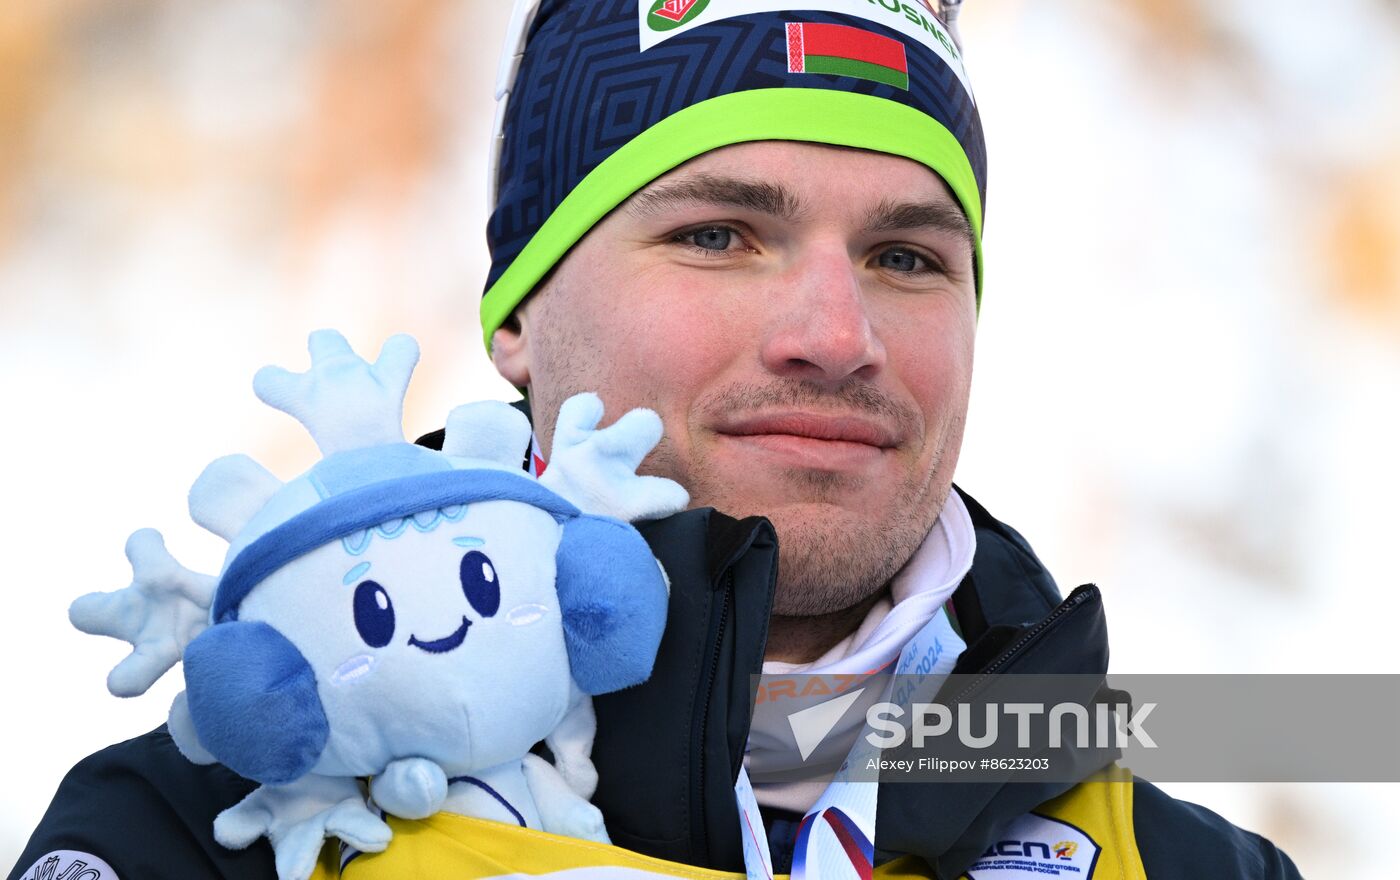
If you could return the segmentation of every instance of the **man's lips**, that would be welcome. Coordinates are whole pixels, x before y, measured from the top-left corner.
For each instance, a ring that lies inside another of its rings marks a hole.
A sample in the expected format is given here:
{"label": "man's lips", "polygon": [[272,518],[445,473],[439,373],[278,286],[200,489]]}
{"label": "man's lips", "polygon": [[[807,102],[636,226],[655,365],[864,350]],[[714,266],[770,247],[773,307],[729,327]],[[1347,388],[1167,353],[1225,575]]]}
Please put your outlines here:
{"label": "man's lips", "polygon": [[895,431],[868,419],[849,416],[831,416],[803,413],[790,413],[733,418],[716,427],[721,437],[768,455],[776,456],[788,464],[813,469],[836,471],[863,469],[883,457],[883,453],[899,445]]}
{"label": "man's lips", "polygon": [[895,431],[875,421],[855,416],[805,413],[785,413],[731,418],[721,423],[716,429],[719,433],[734,436],[782,435],[813,440],[862,444],[883,449],[898,446],[899,438]]}

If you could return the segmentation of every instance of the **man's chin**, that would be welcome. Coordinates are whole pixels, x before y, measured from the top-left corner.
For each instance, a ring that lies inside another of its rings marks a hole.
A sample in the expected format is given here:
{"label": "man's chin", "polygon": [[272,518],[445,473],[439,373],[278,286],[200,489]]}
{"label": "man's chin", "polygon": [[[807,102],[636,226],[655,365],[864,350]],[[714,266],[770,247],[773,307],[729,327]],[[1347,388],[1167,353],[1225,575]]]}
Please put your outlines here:
{"label": "man's chin", "polygon": [[873,518],[840,506],[822,502],[781,504],[765,514],[775,526],[780,554],[774,613],[787,616],[816,616],[848,609],[883,589],[924,540],[928,527],[903,516],[902,522],[890,522],[887,515]]}

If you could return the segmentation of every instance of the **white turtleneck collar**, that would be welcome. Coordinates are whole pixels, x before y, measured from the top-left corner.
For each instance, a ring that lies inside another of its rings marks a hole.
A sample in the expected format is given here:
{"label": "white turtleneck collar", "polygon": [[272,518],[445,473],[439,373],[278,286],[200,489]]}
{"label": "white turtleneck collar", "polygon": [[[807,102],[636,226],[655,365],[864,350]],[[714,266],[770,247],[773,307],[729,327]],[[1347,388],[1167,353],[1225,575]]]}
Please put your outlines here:
{"label": "white turtleneck collar", "polygon": [[[767,660],[763,665],[763,674],[853,675],[877,672],[895,662],[904,646],[931,620],[971,569],[976,548],[975,531],[970,515],[957,492],[953,489],[931,530],[904,568],[893,578],[888,595],[878,599],[858,628],[811,663],[797,664]],[[746,767],[761,764],[792,766],[796,757],[785,754],[797,748],[789,729],[760,729],[769,720],[781,726],[783,718],[775,713],[758,713],[745,756]],[[821,795],[829,780],[814,779],[800,782],[753,783],[758,804],[804,813]],[[842,722],[846,725],[864,723],[858,712]],[[838,729],[827,735],[840,737]]]}

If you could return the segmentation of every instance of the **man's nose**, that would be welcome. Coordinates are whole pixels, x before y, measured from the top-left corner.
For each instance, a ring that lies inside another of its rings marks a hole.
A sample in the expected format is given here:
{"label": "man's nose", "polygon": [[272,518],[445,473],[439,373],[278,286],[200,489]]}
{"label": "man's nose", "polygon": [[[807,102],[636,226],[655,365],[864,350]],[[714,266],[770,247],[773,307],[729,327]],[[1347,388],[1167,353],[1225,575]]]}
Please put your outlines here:
{"label": "man's nose", "polygon": [[883,368],[887,354],[872,323],[867,300],[862,290],[860,272],[842,242],[831,242],[806,248],[801,259],[774,281],[781,289],[771,291],[767,299],[772,312],[761,354],[764,366],[775,374],[813,381],[837,382],[858,373],[867,378]]}

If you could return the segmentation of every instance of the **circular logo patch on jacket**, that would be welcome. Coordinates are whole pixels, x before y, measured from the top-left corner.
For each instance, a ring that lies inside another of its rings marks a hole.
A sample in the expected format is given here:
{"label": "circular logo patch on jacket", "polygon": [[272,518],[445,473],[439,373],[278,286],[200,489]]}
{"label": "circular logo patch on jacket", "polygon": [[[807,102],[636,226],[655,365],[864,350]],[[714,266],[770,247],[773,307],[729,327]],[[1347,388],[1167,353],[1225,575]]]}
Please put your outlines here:
{"label": "circular logo patch on jacket", "polygon": [[1058,877],[1085,880],[1093,875],[1100,851],[1099,845],[1083,831],[1069,823],[1031,813],[1023,816],[1011,823],[997,840],[966,870],[966,876],[975,880],[990,878],[1001,880],[1024,877],[1040,879]]}
{"label": "circular logo patch on jacket", "polygon": [[19,875],[19,880],[117,880],[118,874],[102,859],[86,852],[70,850],[57,850],[39,857],[27,871]]}

